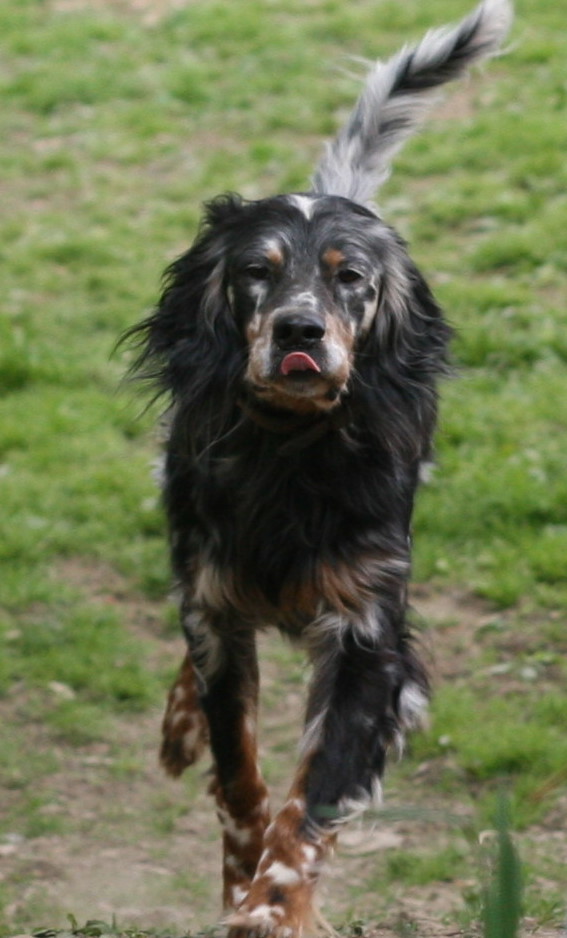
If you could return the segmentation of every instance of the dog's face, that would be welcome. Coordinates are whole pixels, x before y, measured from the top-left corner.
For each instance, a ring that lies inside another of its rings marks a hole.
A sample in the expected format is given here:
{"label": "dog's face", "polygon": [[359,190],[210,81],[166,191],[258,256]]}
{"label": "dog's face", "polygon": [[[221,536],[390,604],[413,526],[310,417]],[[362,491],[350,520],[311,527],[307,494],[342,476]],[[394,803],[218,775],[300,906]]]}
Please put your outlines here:
{"label": "dog's face", "polygon": [[366,393],[386,396],[384,414],[398,412],[400,388],[416,384],[432,385],[433,376],[445,371],[445,349],[450,332],[423,278],[411,260],[402,239],[371,210],[341,196],[291,194],[250,202],[233,195],[219,197],[207,205],[204,223],[195,243],[166,272],[166,285],[155,312],[129,335],[142,334],[146,339],[136,367],[169,391],[208,432],[225,425],[236,402],[256,402],[301,415],[328,413],[346,398]]}
{"label": "dog's face", "polygon": [[338,197],[292,195],[278,197],[243,207],[246,217],[236,240],[233,231],[225,276],[225,290],[234,317],[247,345],[247,362],[244,378],[249,391],[258,399],[299,412],[331,410],[347,388],[357,346],[367,334],[377,314],[381,287],[381,257],[385,250],[386,227],[369,210]]}

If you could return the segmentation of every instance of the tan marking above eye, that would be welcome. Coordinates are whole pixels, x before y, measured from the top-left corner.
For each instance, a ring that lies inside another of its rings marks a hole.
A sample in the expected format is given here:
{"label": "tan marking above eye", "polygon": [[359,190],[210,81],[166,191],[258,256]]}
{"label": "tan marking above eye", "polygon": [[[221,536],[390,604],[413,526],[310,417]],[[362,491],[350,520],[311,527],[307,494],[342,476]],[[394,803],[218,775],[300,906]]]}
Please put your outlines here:
{"label": "tan marking above eye", "polygon": [[344,253],[338,249],[334,248],[328,248],[322,256],[323,261],[334,273],[338,266],[346,260]]}
{"label": "tan marking above eye", "polygon": [[266,255],[266,259],[274,265],[278,267],[283,266],[284,262],[284,257],[282,252],[280,248],[274,245],[267,250]]}

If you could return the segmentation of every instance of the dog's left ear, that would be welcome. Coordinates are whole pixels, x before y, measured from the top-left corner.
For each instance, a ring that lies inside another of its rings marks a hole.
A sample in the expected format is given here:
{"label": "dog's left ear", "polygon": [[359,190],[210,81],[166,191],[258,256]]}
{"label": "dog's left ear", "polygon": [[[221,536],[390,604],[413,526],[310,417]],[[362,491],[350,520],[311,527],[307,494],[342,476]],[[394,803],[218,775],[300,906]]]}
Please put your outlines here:
{"label": "dog's left ear", "polygon": [[360,346],[353,378],[355,395],[374,401],[367,411],[376,415],[376,429],[387,449],[395,439],[398,452],[404,449],[410,458],[424,459],[426,443],[435,420],[437,395],[436,382],[438,377],[448,373],[447,348],[452,332],[425,279],[409,257],[401,240],[384,265],[377,311],[371,328]]}
{"label": "dog's left ear", "polygon": [[365,347],[366,354],[373,354],[382,364],[402,371],[407,379],[419,382],[422,377],[434,377],[447,371],[447,348],[452,332],[424,277],[406,252],[404,243],[400,240],[384,265],[377,310]]}

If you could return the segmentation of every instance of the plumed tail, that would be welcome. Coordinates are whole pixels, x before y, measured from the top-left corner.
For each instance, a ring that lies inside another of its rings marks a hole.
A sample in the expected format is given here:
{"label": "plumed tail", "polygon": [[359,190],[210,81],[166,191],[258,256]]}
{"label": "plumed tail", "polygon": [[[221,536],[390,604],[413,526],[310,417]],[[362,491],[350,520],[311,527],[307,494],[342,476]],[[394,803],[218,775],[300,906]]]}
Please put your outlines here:
{"label": "plumed tail", "polygon": [[460,76],[474,63],[497,52],[511,25],[513,14],[511,0],[486,0],[456,27],[445,27],[428,32],[417,46],[406,46],[386,63],[377,62],[371,69],[360,97],[347,123],[327,149],[313,177],[312,191],[317,194],[339,195],[363,204],[372,199],[380,186],[388,178],[391,160],[423,119],[435,98],[435,91],[439,86]]}

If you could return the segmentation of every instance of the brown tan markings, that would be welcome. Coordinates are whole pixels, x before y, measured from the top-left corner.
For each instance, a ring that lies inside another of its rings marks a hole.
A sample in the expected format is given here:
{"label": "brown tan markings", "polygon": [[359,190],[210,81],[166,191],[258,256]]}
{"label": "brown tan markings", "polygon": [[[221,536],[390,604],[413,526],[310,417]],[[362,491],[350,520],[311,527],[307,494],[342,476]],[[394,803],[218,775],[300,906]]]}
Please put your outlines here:
{"label": "brown tan markings", "polygon": [[315,618],[322,608],[344,615],[360,612],[366,604],[374,598],[376,584],[380,575],[380,566],[376,558],[360,559],[355,563],[320,563],[311,576],[305,579],[300,583],[288,586],[281,595],[279,608],[290,620],[299,613],[302,618]]}
{"label": "brown tan markings", "polygon": [[247,895],[236,912],[226,918],[229,927],[228,938],[244,938],[251,934],[262,935],[275,933],[283,938],[290,936],[300,938],[305,928],[312,928],[315,911],[313,906],[314,894],[323,863],[334,843],[337,834],[314,829],[306,830],[305,783],[309,763],[307,759],[299,769],[285,804],[265,832],[264,847],[255,875]]}
{"label": "brown tan markings", "polygon": [[[215,774],[209,790],[217,802],[217,812],[223,831],[223,904],[226,909],[236,908],[242,901],[248,890],[262,851],[264,833],[270,819],[268,792],[258,767],[254,704],[250,700],[248,715],[243,716],[239,729],[242,766],[236,779],[231,783],[229,792],[223,794]],[[196,675],[188,653],[169,695],[162,726],[163,735],[160,759],[167,773],[176,777],[199,758],[208,742],[208,728],[205,715],[199,703]]]}
{"label": "brown tan markings", "polygon": [[344,262],[346,258],[343,252],[335,248],[330,248],[323,254],[322,259],[324,263],[329,269],[331,273],[335,273],[338,267]]}
{"label": "brown tan markings", "polygon": [[238,804],[232,791],[230,805],[224,797],[221,788],[216,778],[211,784],[209,791],[216,799],[218,816],[223,832],[223,909],[229,910],[238,908],[247,895],[262,852],[264,834],[270,820],[268,793],[260,774],[256,771],[248,782],[241,782],[241,789],[245,796]]}
{"label": "brown tan markings", "polygon": [[[236,777],[231,780],[230,785],[222,787],[215,776],[209,790],[216,800],[218,817],[223,830],[223,905],[225,909],[236,909],[247,894],[262,851],[264,834],[270,819],[268,791],[258,766],[255,717],[249,711],[248,715],[243,715],[238,730],[241,762]],[[250,700],[249,707],[253,706]]]}
{"label": "brown tan markings", "polygon": [[208,727],[206,718],[200,706],[195,672],[189,655],[187,652],[178,676],[170,691],[162,724],[162,742],[160,752],[160,761],[166,772],[175,778],[182,774],[185,768],[197,761],[208,743]]}
{"label": "brown tan markings", "polygon": [[277,606],[272,605],[256,585],[244,581],[235,570],[225,570],[222,575],[213,565],[205,565],[199,581],[199,601],[206,608],[213,610],[231,608],[252,620],[279,622],[283,620],[292,623],[314,619],[322,610],[336,612],[343,615],[361,611],[374,598],[377,585],[384,585],[398,575],[407,573],[407,561],[385,555],[381,558],[361,555],[348,564],[341,562],[322,562],[301,579],[291,583],[282,591]]}
{"label": "brown tan markings", "polygon": [[262,386],[267,380],[267,374],[269,369],[273,324],[276,317],[276,311],[269,314],[255,313],[246,328],[246,337],[249,349],[248,361],[245,378],[253,385]]}
{"label": "brown tan markings", "polygon": [[267,259],[276,267],[282,267],[284,263],[284,257],[279,247],[273,245],[267,250],[266,255]]}
{"label": "brown tan markings", "polygon": [[331,412],[340,402],[339,398],[330,399],[325,396],[329,389],[329,383],[319,378],[316,382],[319,393],[310,397],[301,397],[292,392],[288,393],[285,388],[279,386],[275,383],[269,386],[265,385],[256,393],[258,397],[272,405],[285,411],[290,411],[297,415],[308,416],[316,416],[323,413]]}

